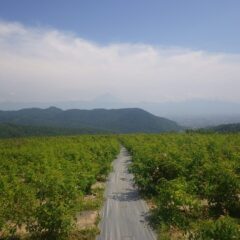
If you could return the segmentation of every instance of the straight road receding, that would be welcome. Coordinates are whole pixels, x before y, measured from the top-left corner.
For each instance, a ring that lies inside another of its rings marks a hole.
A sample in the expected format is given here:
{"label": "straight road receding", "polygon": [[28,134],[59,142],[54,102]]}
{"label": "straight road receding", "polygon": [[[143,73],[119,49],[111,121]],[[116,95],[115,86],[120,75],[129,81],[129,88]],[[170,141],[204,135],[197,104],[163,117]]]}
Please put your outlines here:
{"label": "straight road receding", "polygon": [[148,214],[148,208],[144,200],[140,199],[139,193],[136,187],[134,187],[133,180],[133,175],[128,172],[128,166],[131,162],[131,157],[123,146],[117,158],[113,163],[113,172],[109,176],[108,181],[106,187],[105,195],[106,199],[102,212],[101,217],[100,228],[101,232],[97,239],[98,240],[156,240],[156,236],[155,234],[148,224],[146,217]]}

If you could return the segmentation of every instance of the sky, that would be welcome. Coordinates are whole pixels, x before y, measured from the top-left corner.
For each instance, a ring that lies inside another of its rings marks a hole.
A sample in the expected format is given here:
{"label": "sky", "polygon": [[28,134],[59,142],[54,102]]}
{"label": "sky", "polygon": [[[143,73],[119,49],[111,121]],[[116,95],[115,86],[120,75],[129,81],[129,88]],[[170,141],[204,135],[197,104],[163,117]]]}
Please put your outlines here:
{"label": "sky", "polygon": [[240,102],[240,13],[240,1],[236,0],[163,0],[123,0],[119,1],[109,0],[50,0],[33,1],[29,0],[0,0],[0,101],[70,101],[91,99],[108,92],[124,101],[138,102],[143,101],[157,102],[170,101],[182,101],[190,99],[201,99]]}

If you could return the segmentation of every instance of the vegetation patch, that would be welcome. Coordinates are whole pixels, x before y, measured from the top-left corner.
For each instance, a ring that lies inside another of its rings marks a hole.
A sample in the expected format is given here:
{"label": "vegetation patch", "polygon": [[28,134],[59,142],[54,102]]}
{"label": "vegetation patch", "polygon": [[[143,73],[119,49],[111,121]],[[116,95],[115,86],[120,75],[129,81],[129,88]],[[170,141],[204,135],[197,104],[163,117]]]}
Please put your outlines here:
{"label": "vegetation patch", "polygon": [[119,137],[125,146],[126,146],[133,156],[133,162],[129,170],[134,174],[136,183],[142,195],[150,200],[152,206],[150,219],[151,223],[158,232],[161,239],[217,240],[234,239],[240,239],[240,170],[240,134],[222,134],[206,133],[202,134],[191,132],[184,134],[140,135],[126,135]]}
{"label": "vegetation patch", "polygon": [[[96,187],[92,188],[98,179],[108,175],[111,168],[111,162],[119,151],[119,144],[115,137],[107,136],[79,136],[74,137],[61,137],[31,138],[4,140],[0,140],[0,239],[28,238],[35,239],[73,239],[72,235],[76,236],[85,234],[90,238],[78,238],[81,239],[90,239],[93,234],[97,232],[97,228],[93,223],[98,221],[97,212],[102,203],[103,195],[103,189]],[[79,225],[83,226],[83,216],[87,213],[86,218],[91,217],[91,222],[85,223],[85,227],[78,229]],[[78,217],[76,222],[76,213]]]}
{"label": "vegetation patch", "polygon": [[76,224],[77,225],[76,228],[80,230],[88,228],[90,228],[94,227],[96,222],[97,222],[98,214],[99,214],[97,210],[90,210],[88,211],[83,211],[77,215],[76,220],[77,221]]}

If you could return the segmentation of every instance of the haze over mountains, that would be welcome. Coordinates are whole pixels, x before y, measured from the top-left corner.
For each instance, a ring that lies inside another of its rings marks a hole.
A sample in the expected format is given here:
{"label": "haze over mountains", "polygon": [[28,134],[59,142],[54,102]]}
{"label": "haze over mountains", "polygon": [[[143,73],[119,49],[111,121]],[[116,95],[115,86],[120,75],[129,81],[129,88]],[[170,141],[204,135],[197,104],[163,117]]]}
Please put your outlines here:
{"label": "haze over mountains", "polygon": [[52,127],[61,128],[61,132],[65,131],[62,129],[76,129],[76,132],[84,132],[84,128],[88,133],[91,129],[94,132],[128,133],[136,133],[140,132],[145,133],[156,133],[174,131],[178,131],[182,129],[177,123],[168,119],[155,116],[141,109],[136,108],[116,109],[108,110],[104,109],[84,110],[73,109],[64,111],[55,107],[51,107],[46,109],[33,108],[14,111],[0,111],[0,123],[5,124],[11,124],[23,126]]}
{"label": "haze over mountains", "polygon": [[0,110],[18,110],[24,108],[30,108],[34,107],[43,108],[47,108],[50,106],[55,106],[62,109],[89,109],[87,110],[98,108],[114,109],[123,108],[141,108],[154,114],[163,117],[171,119],[177,122],[181,125],[189,127],[203,127],[229,123],[236,123],[240,122],[240,104],[236,103],[219,101],[215,101],[196,99],[179,102],[163,102],[159,103],[155,102],[148,102],[148,101],[131,103],[132,102],[125,102],[118,98],[108,93],[99,96],[92,100],[84,101],[73,101],[51,102],[31,102],[25,103],[17,102],[0,102]]}

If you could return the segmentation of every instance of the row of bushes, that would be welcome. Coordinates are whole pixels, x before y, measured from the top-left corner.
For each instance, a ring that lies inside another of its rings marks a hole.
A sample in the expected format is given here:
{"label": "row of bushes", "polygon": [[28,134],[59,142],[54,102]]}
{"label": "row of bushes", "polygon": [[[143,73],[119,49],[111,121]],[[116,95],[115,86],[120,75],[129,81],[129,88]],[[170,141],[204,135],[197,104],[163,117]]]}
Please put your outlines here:
{"label": "row of bushes", "polygon": [[152,222],[166,238],[171,239],[173,235],[179,234],[186,239],[240,239],[240,229],[239,225],[240,215],[240,134],[231,135],[209,134],[196,134],[174,134],[152,135],[140,135],[122,136],[121,139],[133,156],[133,162],[131,166],[131,170],[135,177],[135,181],[142,193],[153,201],[155,205],[152,215]]}
{"label": "row of bushes", "polygon": [[104,179],[110,170],[111,162],[119,150],[119,145],[116,139],[110,136],[81,136],[79,137],[60,137],[38,138],[31,138],[4,140],[0,140],[0,236],[3,238],[13,237],[25,233],[32,238],[57,239],[67,238],[74,227],[76,213],[83,210],[83,197],[91,191],[91,185],[100,179]]}

